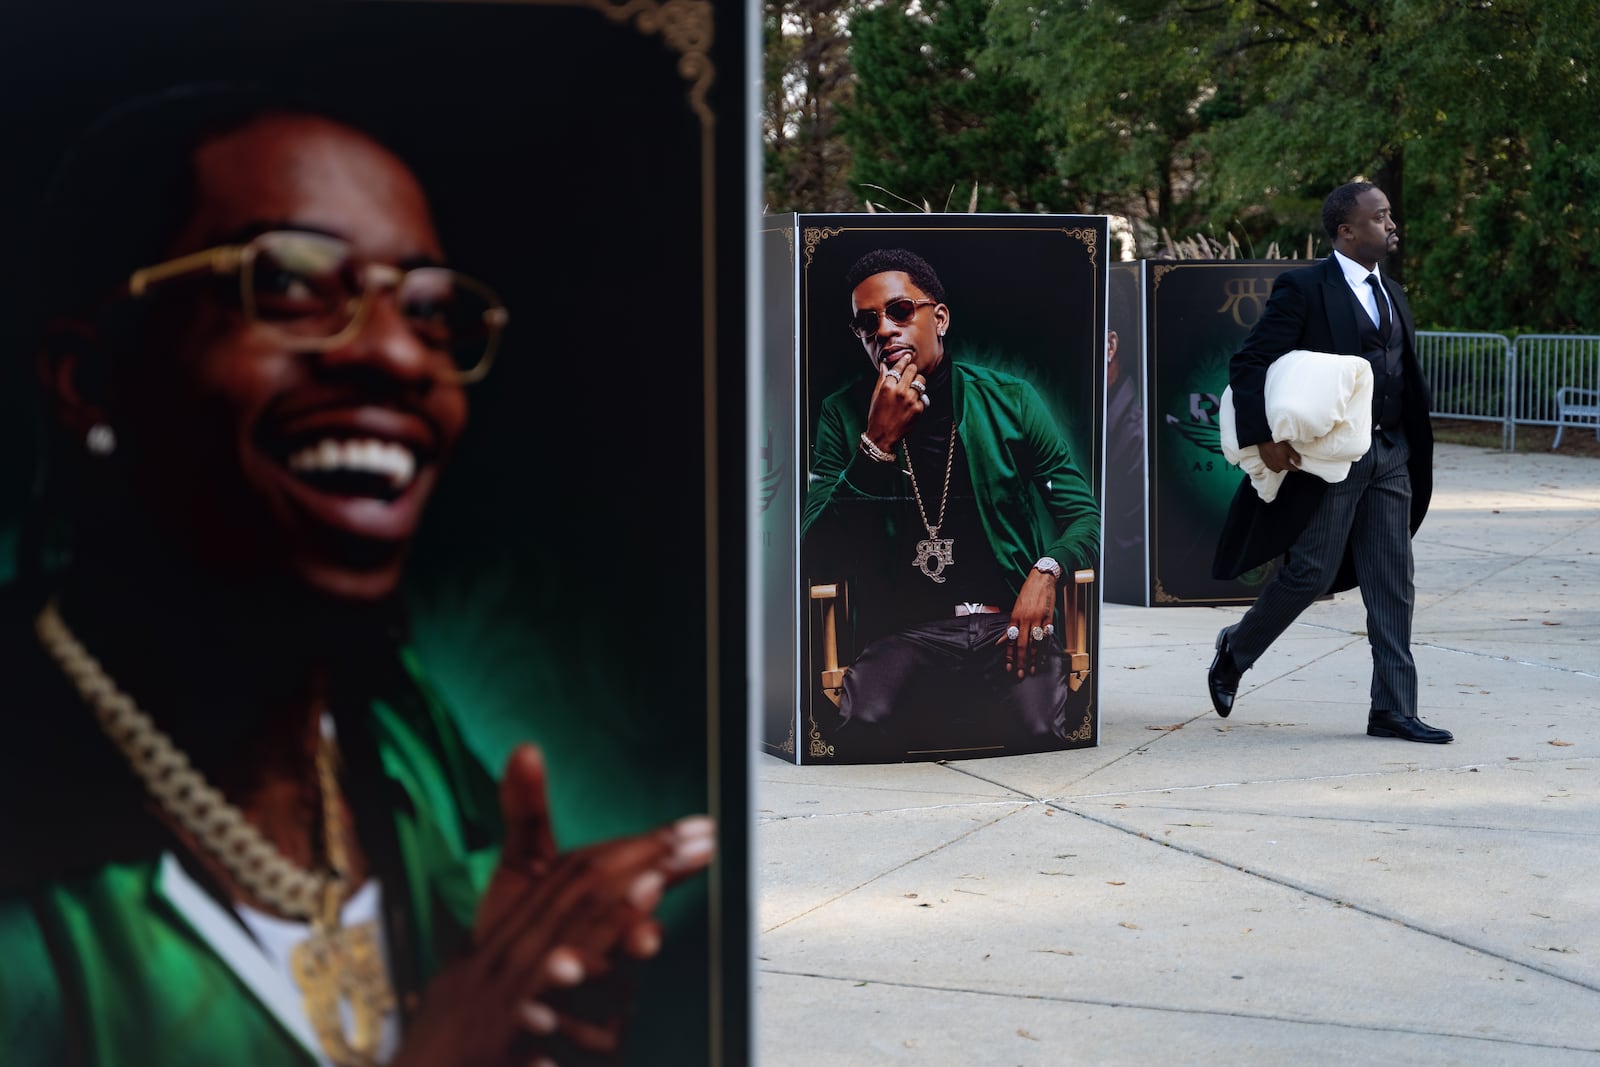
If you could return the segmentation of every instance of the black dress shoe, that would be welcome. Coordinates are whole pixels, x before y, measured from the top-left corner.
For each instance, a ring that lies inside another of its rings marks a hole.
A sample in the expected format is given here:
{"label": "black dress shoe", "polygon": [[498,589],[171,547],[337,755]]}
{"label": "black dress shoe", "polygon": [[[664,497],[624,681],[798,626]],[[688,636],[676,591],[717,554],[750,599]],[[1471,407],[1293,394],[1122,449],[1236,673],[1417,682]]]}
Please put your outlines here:
{"label": "black dress shoe", "polygon": [[1390,711],[1369,713],[1367,735],[1377,737],[1398,738],[1416,742],[1440,744],[1450,742],[1454,739],[1450,731],[1430,726],[1416,717],[1405,717]]}
{"label": "black dress shoe", "polygon": [[1228,628],[1219,631],[1216,642],[1216,654],[1208,671],[1208,689],[1213,706],[1219,716],[1225,718],[1230,714],[1242,672],[1235,664],[1226,640]]}

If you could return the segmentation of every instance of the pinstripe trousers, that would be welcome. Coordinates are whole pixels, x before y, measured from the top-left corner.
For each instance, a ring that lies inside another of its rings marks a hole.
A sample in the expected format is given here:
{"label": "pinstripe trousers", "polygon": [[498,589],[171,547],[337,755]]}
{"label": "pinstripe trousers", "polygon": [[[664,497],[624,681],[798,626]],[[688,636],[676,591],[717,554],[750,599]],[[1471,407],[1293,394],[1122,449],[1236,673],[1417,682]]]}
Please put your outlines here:
{"label": "pinstripe trousers", "polygon": [[1411,490],[1407,465],[1408,447],[1401,431],[1382,433],[1374,429],[1371,449],[1352,466],[1345,480],[1331,485],[1279,569],[1240,621],[1228,630],[1227,644],[1238,669],[1248,669],[1306,608],[1327,591],[1337,573],[1348,541],[1367,617],[1368,640],[1372,650],[1371,712],[1390,711],[1409,718],[1417,715],[1418,679],[1410,647],[1414,599],[1414,569],[1409,522]]}

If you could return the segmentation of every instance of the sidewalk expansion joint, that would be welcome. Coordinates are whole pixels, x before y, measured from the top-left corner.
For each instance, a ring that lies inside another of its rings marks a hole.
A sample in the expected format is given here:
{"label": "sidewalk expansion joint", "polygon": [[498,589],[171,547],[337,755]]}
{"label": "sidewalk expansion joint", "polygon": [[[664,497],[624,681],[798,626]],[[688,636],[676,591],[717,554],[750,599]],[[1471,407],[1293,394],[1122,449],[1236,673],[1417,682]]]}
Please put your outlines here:
{"label": "sidewalk expansion joint", "polygon": [[1197,848],[1154,839],[1144,831],[1108,818],[1073,809],[1061,808],[1064,812],[1154,845],[1207,861],[1266,883],[1279,886],[1417,933],[1587,991],[1600,994],[1600,983],[1584,980],[1511,956],[1500,950],[1476,944],[1440,930],[1435,930],[1411,921],[1294,881],[1230,861]]}
{"label": "sidewalk expansion joint", "polygon": [[1150,1002],[1038,993],[1023,993],[895,980],[872,979],[762,966],[761,974],[845,983],[855,986],[875,986],[912,991],[971,995],[1021,1001],[1041,1001],[1055,1004],[1159,1012],[1178,1015],[1225,1018],[1360,1031],[1368,1033],[1389,1033],[1477,1041],[1520,1048],[1581,1052],[1600,1052],[1600,1047],[1540,1042],[1439,1029],[1365,1023],[1260,1012],[1183,1007]]}

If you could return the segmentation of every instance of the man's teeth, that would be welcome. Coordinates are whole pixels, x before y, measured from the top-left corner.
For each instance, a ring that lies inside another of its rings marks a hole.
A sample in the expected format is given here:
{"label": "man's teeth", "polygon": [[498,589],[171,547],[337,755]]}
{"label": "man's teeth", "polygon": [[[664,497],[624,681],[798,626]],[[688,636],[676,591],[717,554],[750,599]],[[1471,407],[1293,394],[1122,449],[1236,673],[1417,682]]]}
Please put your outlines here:
{"label": "man's teeth", "polygon": [[337,440],[329,438],[295,451],[287,458],[290,470],[324,472],[347,471],[385,476],[394,489],[404,489],[415,476],[415,458],[409,449],[393,443],[372,439]]}

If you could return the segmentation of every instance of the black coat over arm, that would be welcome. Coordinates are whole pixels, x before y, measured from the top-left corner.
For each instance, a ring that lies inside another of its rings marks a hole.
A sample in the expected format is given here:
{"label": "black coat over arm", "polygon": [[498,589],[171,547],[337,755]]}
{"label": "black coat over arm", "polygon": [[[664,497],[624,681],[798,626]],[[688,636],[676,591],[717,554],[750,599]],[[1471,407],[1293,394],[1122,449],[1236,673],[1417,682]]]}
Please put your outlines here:
{"label": "black coat over arm", "polygon": [[[1351,355],[1361,355],[1359,310],[1337,260],[1332,255],[1314,265],[1278,275],[1262,317],[1230,362],[1230,380],[1240,447],[1271,440],[1263,398],[1267,369],[1280,356],[1297,349]],[[1262,501],[1247,476],[1241,476],[1214,555],[1213,578],[1231,580],[1288,552],[1319,503],[1328,483],[1310,473],[1291,471],[1271,504]],[[1416,356],[1414,321],[1402,289],[1385,275],[1382,280],[1405,336],[1402,360],[1405,390],[1401,416],[1410,451],[1408,463],[1412,495],[1409,529],[1415,534],[1431,500],[1433,440],[1429,411],[1432,402]],[[1357,584],[1348,551],[1330,592],[1345,590]]]}

